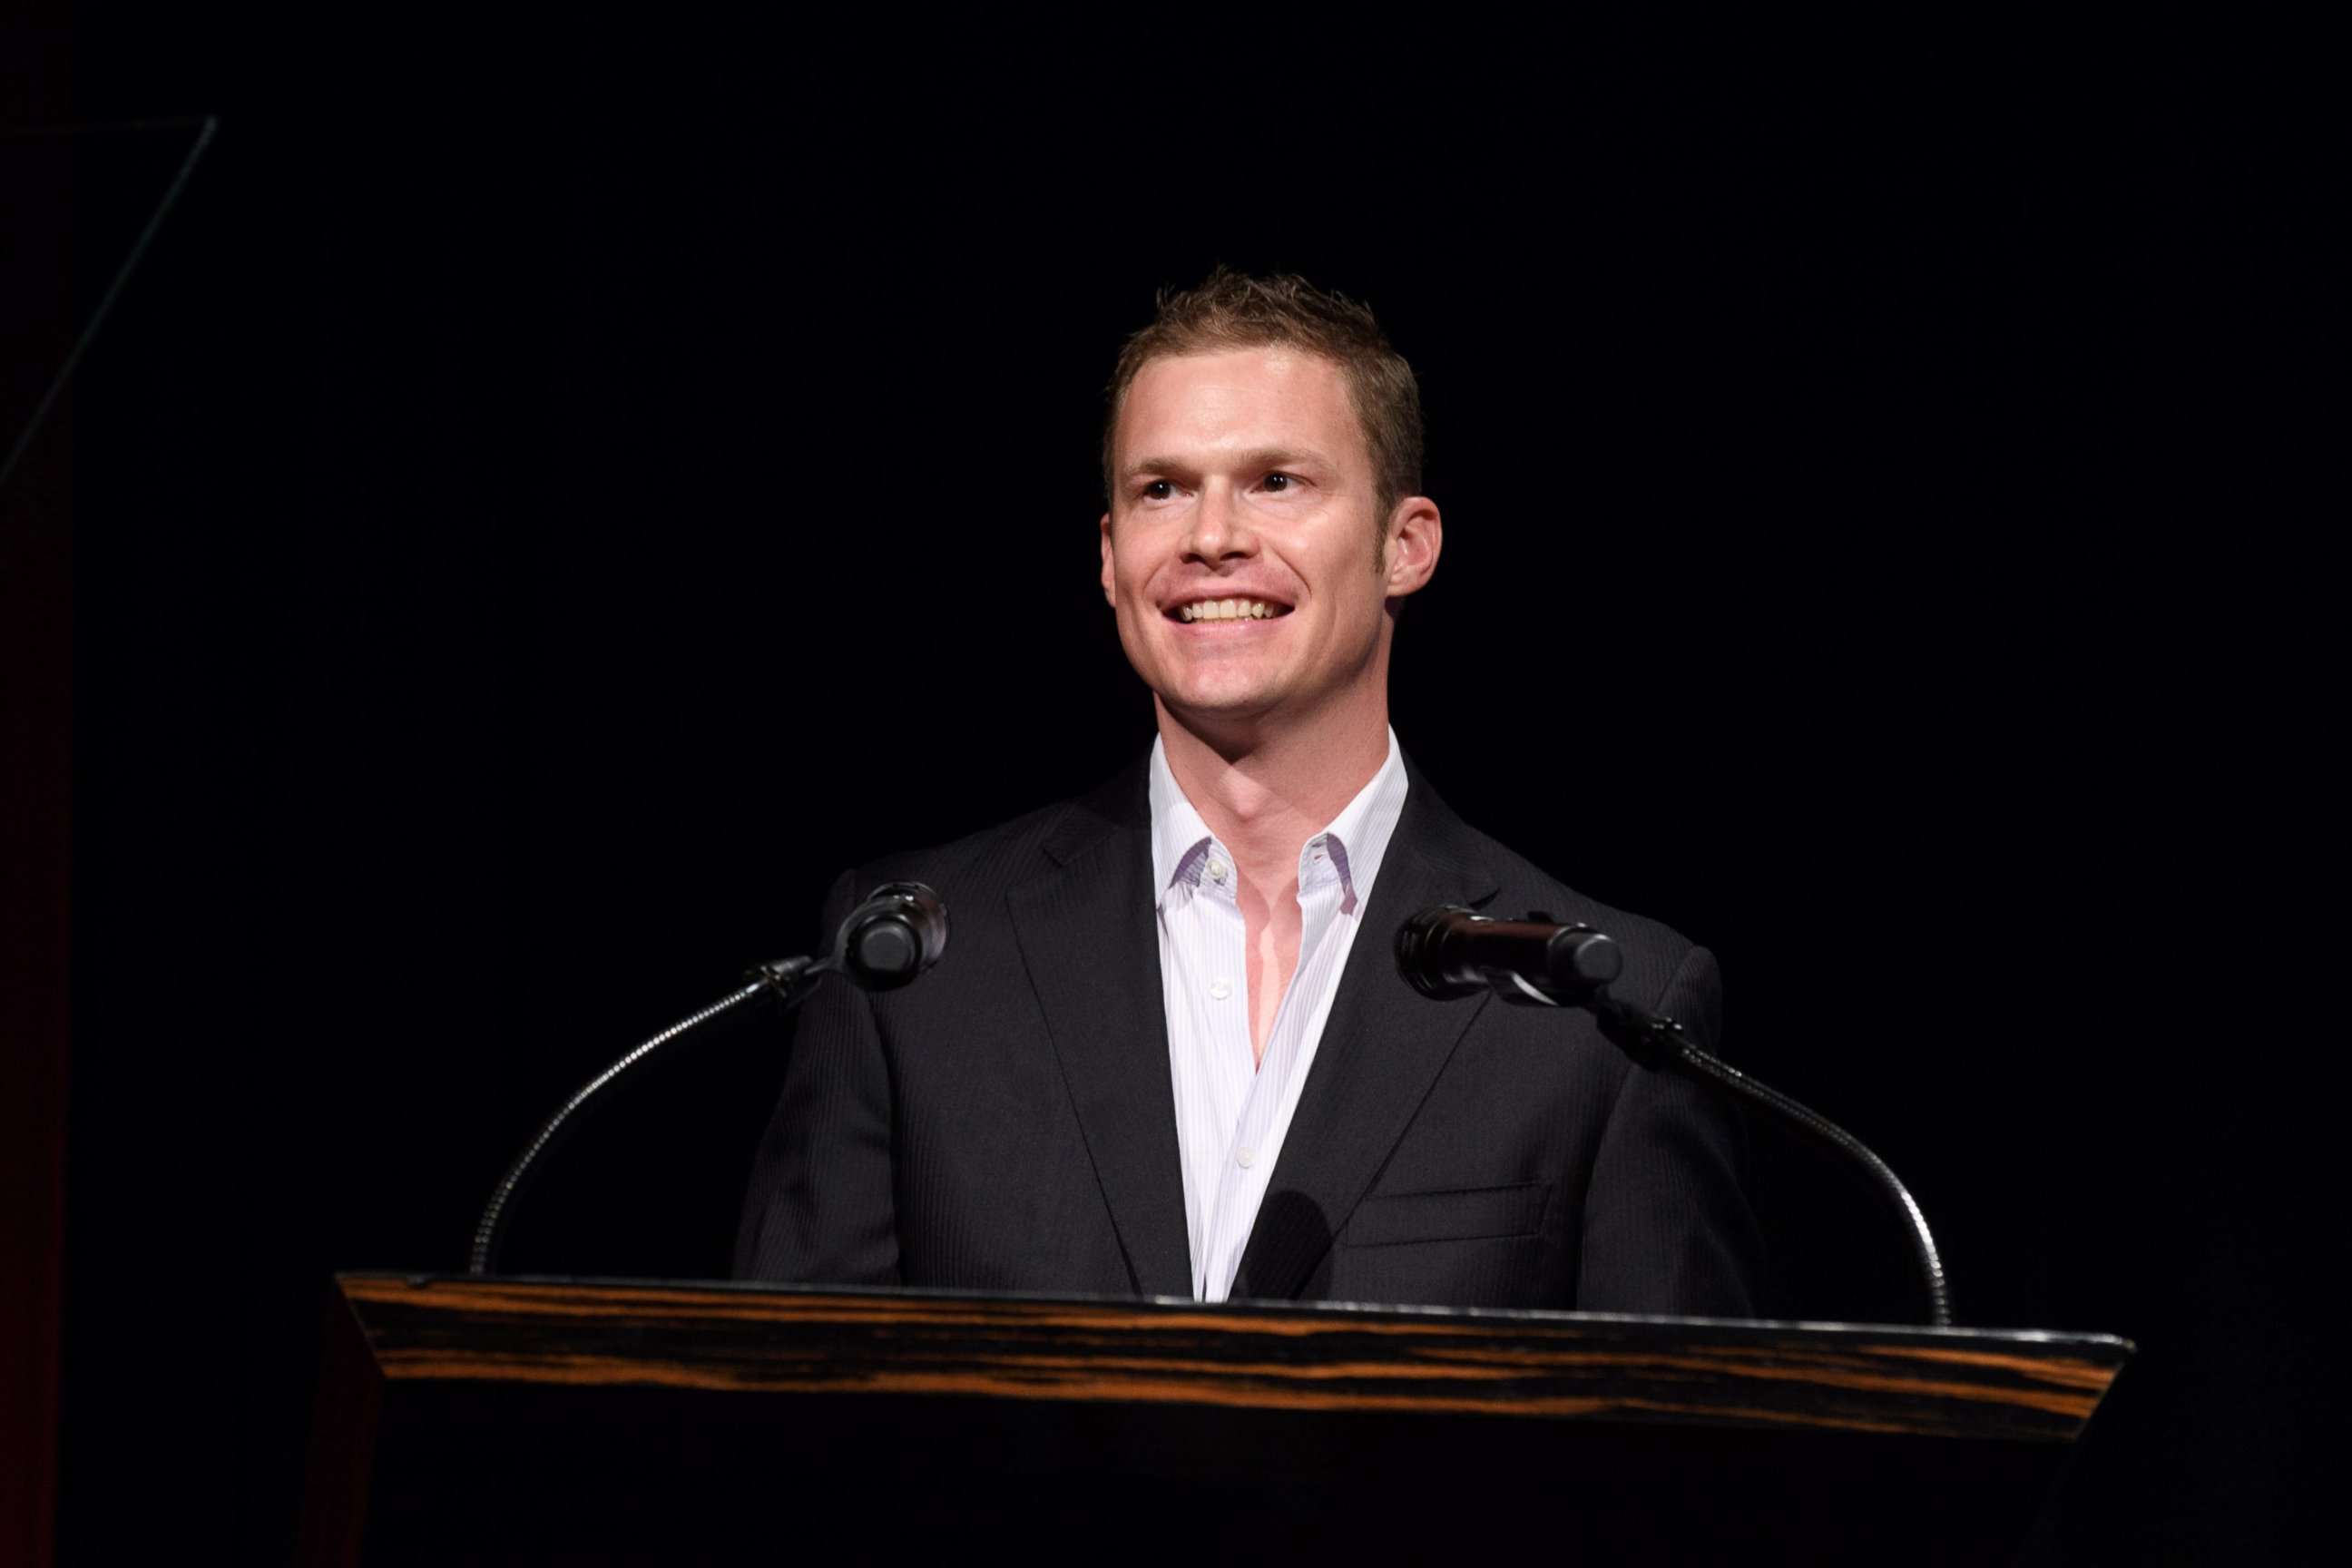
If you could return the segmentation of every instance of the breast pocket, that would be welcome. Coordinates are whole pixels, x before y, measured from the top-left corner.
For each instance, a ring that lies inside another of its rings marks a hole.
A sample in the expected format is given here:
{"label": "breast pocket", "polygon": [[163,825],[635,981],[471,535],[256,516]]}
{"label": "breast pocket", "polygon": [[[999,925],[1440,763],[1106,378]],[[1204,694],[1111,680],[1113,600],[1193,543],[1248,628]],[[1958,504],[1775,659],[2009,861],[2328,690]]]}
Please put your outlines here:
{"label": "breast pocket", "polygon": [[1341,1231],[1340,1244],[1349,1247],[1378,1247],[1414,1243],[1531,1237],[1538,1234],[1551,1188],[1547,1182],[1507,1186],[1373,1196],[1360,1202]]}

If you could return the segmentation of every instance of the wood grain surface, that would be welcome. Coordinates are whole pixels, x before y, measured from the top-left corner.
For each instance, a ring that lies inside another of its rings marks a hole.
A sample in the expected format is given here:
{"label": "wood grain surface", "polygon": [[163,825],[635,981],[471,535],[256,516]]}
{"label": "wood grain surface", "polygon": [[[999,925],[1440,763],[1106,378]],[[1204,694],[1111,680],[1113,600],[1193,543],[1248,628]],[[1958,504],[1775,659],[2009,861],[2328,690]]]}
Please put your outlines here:
{"label": "wood grain surface", "polygon": [[2133,1348],[2108,1335],[1585,1316],[1566,1313],[971,1297],[929,1291],[785,1291],[741,1287],[349,1274],[337,1282],[386,1379],[971,1396],[1034,1401],[1096,1401],[1308,1410],[1426,1411],[2064,1441],[2077,1435]]}

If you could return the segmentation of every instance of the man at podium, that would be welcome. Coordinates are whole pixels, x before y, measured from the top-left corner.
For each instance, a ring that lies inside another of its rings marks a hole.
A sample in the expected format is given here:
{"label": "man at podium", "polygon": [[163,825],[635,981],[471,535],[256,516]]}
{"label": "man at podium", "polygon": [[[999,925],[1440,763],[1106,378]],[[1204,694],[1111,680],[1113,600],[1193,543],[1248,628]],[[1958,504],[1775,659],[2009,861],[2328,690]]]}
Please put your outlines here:
{"label": "man at podium", "polygon": [[1711,1049],[1719,1004],[1714,959],[1668,928],[1583,898],[1453,816],[1402,750],[1387,721],[1387,676],[1399,609],[1439,565],[1442,515],[1421,489],[1422,426],[1415,378],[1366,309],[1289,276],[1257,280],[1223,270],[1169,298],[1117,363],[1105,435],[1100,580],[1127,656],[1153,697],[1159,735],[1149,755],[1101,788],[954,844],[852,870],[832,890],[826,930],[878,883],[907,879],[935,887],[950,912],[953,937],[938,965],[911,986],[878,995],[828,984],[800,1012],[782,1098],[756,1164],[739,1239],[738,1274],[773,1282],[1187,1298],[1301,1300],[1745,1316],[1756,1304],[1760,1247],[1738,1178],[1739,1131],[1730,1109],[1688,1080],[1635,1068],[1583,1012],[1424,997],[1400,973],[1391,948],[1402,922],[1437,905],[1591,922],[1624,951],[1617,994],[1675,1017]]}

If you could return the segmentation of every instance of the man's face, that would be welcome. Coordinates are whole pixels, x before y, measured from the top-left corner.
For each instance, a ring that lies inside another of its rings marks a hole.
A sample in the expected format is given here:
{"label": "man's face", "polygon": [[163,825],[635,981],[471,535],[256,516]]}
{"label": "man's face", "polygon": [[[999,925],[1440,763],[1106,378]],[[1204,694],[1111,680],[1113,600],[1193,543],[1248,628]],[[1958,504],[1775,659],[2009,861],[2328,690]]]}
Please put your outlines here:
{"label": "man's face", "polygon": [[1436,509],[1421,497],[1399,503],[1397,531],[1377,511],[1375,473],[1339,368],[1321,356],[1277,346],[1150,360],[1133,379],[1120,410],[1114,437],[1110,510],[1101,519],[1102,585],[1115,610],[1125,653],[1166,709],[1201,733],[1271,718],[1309,720],[1352,702],[1384,714],[1389,597],[1418,589],[1435,563]]}

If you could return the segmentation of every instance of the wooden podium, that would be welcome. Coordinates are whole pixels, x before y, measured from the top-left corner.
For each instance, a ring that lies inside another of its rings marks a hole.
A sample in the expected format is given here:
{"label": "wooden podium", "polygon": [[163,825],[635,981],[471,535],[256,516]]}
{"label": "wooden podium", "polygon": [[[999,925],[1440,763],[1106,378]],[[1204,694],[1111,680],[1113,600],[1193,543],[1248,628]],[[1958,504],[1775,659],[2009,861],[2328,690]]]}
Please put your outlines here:
{"label": "wooden podium", "polygon": [[1764,1562],[2009,1562],[2025,1540],[2065,1457],[2132,1348],[2113,1336],[1520,1312],[965,1296],[930,1291],[782,1291],[739,1285],[341,1275],[318,1403],[301,1547],[305,1563],[719,1563],[987,1553],[1112,1563],[1286,1554],[1683,1563],[1734,1552]]}

